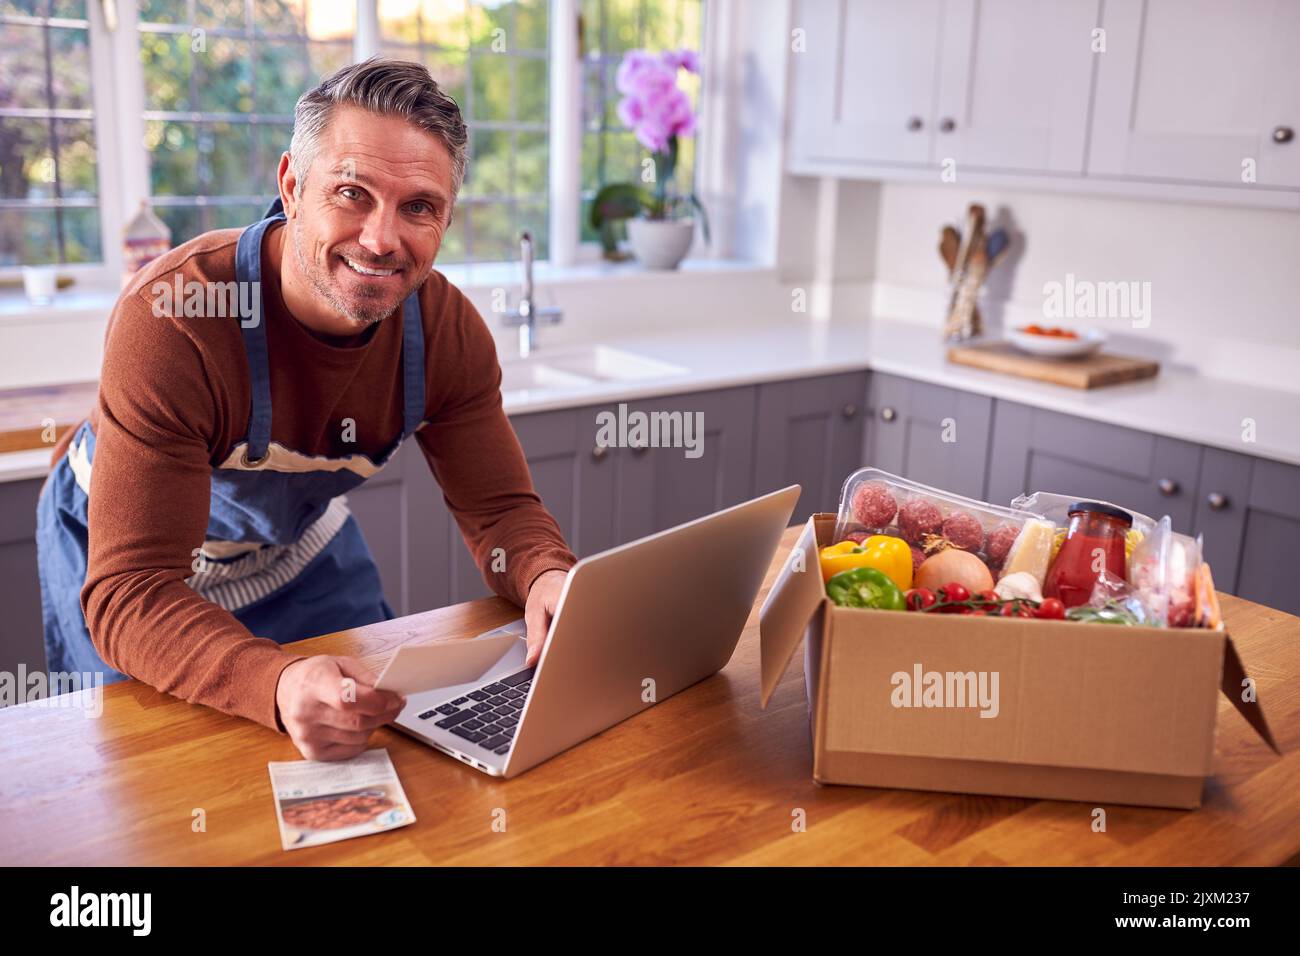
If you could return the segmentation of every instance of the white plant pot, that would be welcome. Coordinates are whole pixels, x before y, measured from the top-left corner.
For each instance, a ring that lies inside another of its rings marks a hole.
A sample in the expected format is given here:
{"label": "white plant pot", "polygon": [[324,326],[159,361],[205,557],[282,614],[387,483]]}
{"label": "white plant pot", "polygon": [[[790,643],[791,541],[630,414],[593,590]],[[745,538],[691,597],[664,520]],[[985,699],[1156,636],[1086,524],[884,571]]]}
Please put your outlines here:
{"label": "white plant pot", "polygon": [[650,220],[642,218],[632,218],[627,221],[627,231],[630,244],[637,259],[648,269],[665,270],[676,269],[689,250],[692,243],[694,232],[694,220]]}

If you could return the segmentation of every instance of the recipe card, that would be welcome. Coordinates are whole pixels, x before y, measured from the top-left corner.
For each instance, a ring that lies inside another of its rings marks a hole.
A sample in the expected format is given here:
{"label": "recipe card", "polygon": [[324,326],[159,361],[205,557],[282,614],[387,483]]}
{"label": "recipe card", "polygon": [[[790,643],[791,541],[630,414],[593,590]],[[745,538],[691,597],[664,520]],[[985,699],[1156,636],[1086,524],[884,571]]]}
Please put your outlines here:
{"label": "recipe card", "polygon": [[408,696],[437,688],[444,688],[472,682],[485,682],[493,676],[521,667],[526,648],[524,642],[525,630],[523,618],[504,626],[481,634],[471,639],[441,640],[423,644],[411,644],[400,646],[374,684],[377,689],[391,691]]}
{"label": "recipe card", "polygon": [[283,849],[289,850],[343,840],[402,827],[415,821],[414,814],[396,774],[387,750],[381,748],[369,750],[349,760],[324,762],[306,760],[268,763]]}

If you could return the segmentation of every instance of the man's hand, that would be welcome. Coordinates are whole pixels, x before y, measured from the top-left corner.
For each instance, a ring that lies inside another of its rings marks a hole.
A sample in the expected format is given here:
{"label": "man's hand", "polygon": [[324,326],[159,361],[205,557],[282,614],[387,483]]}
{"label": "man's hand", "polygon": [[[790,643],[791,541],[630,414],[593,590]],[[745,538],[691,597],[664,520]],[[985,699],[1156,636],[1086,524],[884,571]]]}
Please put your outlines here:
{"label": "man's hand", "polygon": [[358,660],[350,657],[321,655],[295,661],[281,672],[276,691],[276,703],[280,720],[303,757],[310,760],[343,760],[363,752],[373,730],[395,719],[406,704],[402,695],[373,688],[376,676]]}
{"label": "man's hand", "polygon": [[530,667],[536,663],[545,643],[551,620],[557,607],[560,595],[568,573],[558,569],[544,572],[533,581],[526,599],[525,612],[527,655],[525,664]]}

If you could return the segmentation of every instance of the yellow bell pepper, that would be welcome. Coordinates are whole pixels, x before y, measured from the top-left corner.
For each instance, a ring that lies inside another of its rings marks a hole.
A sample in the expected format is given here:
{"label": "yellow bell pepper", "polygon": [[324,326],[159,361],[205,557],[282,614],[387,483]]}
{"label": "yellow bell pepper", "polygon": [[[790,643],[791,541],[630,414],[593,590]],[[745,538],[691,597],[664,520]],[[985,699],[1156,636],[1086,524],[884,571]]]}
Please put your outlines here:
{"label": "yellow bell pepper", "polygon": [[827,581],[839,572],[860,567],[869,567],[880,571],[890,578],[900,590],[905,591],[911,588],[913,565],[910,547],[902,539],[885,535],[872,535],[859,544],[849,539],[823,548],[819,552],[819,559],[823,580]]}

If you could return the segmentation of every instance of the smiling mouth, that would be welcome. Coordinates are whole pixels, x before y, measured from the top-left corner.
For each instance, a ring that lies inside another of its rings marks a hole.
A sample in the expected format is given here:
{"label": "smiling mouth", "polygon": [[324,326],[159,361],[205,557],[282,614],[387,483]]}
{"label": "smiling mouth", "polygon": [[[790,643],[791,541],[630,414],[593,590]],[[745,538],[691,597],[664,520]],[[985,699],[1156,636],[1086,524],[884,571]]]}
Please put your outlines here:
{"label": "smiling mouth", "polygon": [[402,271],[401,269],[391,268],[378,268],[364,265],[344,256],[339,257],[350,270],[359,275],[367,277],[377,277],[381,278],[395,275]]}

